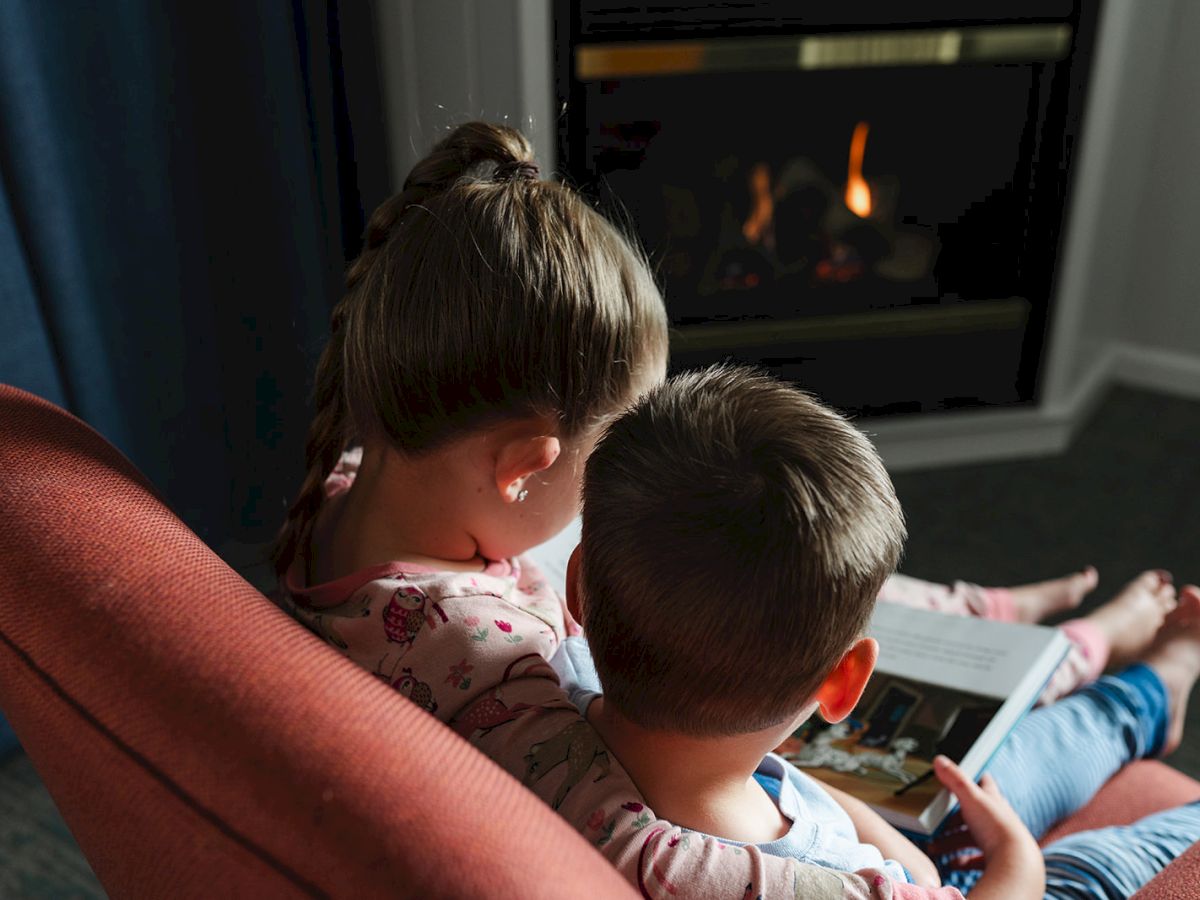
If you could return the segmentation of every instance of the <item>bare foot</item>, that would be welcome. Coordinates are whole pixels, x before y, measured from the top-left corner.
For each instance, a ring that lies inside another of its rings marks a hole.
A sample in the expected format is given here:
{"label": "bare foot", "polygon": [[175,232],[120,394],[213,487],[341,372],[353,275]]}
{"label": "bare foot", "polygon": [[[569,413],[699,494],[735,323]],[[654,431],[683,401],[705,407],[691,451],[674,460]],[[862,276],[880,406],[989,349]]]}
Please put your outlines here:
{"label": "bare foot", "polygon": [[1036,623],[1051,615],[1078,607],[1086,595],[1096,588],[1098,581],[1098,573],[1094,567],[1088,566],[1083,571],[1061,578],[1010,588],[1015,607],[1016,621],[1027,623]]}
{"label": "bare foot", "polygon": [[1086,619],[1101,630],[1107,636],[1110,645],[1109,668],[1120,668],[1140,658],[1153,645],[1167,615],[1176,607],[1176,592],[1169,573],[1162,570],[1148,570],[1126,585],[1117,596],[1088,615]]}
{"label": "bare foot", "polygon": [[1167,734],[1161,754],[1165,756],[1177,749],[1181,743],[1189,696],[1191,690],[1200,673],[1200,587],[1188,585],[1181,590],[1176,608],[1168,615],[1153,644],[1142,661],[1157,672],[1167,689],[1169,701],[1169,721]]}

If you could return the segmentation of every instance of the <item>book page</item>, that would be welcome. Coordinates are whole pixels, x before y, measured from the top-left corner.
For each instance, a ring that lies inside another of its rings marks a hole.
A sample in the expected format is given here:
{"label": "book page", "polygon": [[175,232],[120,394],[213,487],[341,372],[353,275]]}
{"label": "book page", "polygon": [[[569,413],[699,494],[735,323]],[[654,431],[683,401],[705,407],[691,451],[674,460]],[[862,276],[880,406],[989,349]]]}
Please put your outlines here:
{"label": "book page", "polygon": [[818,778],[867,802],[893,824],[917,833],[929,833],[947,814],[953,799],[932,776],[932,759],[939,753],[956,760],[973,779],[1020,716],[1027,710],[1066,650],[1067,640],[1055,629],[988,621],[880,604],[867,630],[881,645],[880,662],[853,713],[832,726],[813,716],[776,749],[782,756]]}
{"label": "book page", "polygon": [[1054,629],[1039,626],[995,622],[912,609],[892,604],[877,604],[867,633],[880,642],[879,672],[952,686],[978,694],[1004,699],[1012,693],[1056,637]]}

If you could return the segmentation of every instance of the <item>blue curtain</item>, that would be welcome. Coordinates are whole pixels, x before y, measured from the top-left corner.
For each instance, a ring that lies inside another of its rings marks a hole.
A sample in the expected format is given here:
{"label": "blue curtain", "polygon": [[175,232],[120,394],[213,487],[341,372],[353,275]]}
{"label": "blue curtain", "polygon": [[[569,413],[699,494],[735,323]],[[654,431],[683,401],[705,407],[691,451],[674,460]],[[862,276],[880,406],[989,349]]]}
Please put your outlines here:
{"label": "blue curtain", "polygon": [[[347,259],[356,252],[363,221],[362,181],[371,206],[388,190],[368,13],[363,9],[340,11],[335,3],[255,0],[168,4],[147,0],[82,3],[65,0],[0,0],[0,378],[69,408],[115,443],[156,483],[181,517],[215,548],[227,541],[260,542],[271,538],[300,476],[310,380]],[[357,155],[350,120],[352,107],[359,111],[370,150]],[[352,15],[354,47],[344,47],[345,11]]]}
{"label": "blue curtain", "polygon": [[[353,255],[362,226],[362,208],[343,69],[339,11],[334,3],[224,2],[165,4],[150,0],[78,3],[65,0],[0,0],[0,378],[66,406],[113,441],[158,485],[181,516],[215,547],[229,538],[252,543],[270,538],[300,475],[310,373],[322,342],[348,253]],[[367,124],[378,134],[378,114]]]}

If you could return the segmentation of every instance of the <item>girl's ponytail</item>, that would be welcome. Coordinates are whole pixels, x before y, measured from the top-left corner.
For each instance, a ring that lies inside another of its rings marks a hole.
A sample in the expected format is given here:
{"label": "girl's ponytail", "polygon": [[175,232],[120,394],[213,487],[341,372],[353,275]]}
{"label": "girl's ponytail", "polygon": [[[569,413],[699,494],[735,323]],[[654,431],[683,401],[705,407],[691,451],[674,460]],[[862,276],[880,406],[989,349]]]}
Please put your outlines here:
{"label": "girl's ponytail", "polygon": [[535,180],[540,170],[534,160],[532,146],[524,136],[515,130],[482,122],[469,122],[459,127],[435,146],[427,156],[416,164],[406,179],[402,191],[385,201],[373,212],[366,226],[363,251],[347,270],[346,291],[353,291],[373,266],[379,250],[384,246],[407,209],[445,191],[464,178],[501,183],[514,180]]}
{"label": "girl's ponytail", "polygon": [[[530,143],[519,131],[505,127],[482,122],[470,122],[460,126],[435,146],[432,152],[415,166],[405,181],[404,193],[423,191],[429,194],[441,193],[463,179],[480,182],[504,183],[515,180],[536,178],[538,170]],[[415,197],[408,202],[421,202]]]}

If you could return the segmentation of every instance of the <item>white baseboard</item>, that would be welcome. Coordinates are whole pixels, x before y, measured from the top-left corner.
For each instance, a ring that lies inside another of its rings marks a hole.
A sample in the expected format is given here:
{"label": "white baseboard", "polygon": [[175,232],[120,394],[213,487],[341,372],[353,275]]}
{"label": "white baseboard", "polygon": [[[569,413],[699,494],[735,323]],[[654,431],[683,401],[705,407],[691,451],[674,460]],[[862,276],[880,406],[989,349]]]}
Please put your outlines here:
{"label": "white baseboard", "polygon": [[900,419],[876,419],[859,422],[859,427],[872,438],[890,471],[896,472],[1054,455],[1066,450],[1079,424],[1086,419],[1110,383],[1119,355],[1115,347],[1108,346],[1096,358],[1079,379],[1069,395],[1059,401],[1025,408],[954,412]]}
{"label": "white baseboard", "polygon": [[900,419],[865,420],[857,424],[873,439],[890,471],[896,472],[1051,455],[1064,451],[1080,425],[1085,422],[1111,385],[1117,384],[1200,400],[1200,357],[1116,340],[1105,344],[1066,397],[1031,408],[957,412]]}
{"label": "white baseboard", "polygon": [[1200,357],[1182,353],[1118,341],[1114,346],[1116,359],[1113,373],[1113,381],[1120,384],[1192,399],[1200,399]]}
{"label": "white baseboard", "polygon": [[874,442],[890,472],[896,472],[1049,455],[1061,452],[1069,442],[1071,431],[1069,423],[1055,418],[1038,408],[979,412],[949,412],[907,421],[870,420],[859,422],[859,426]]}

